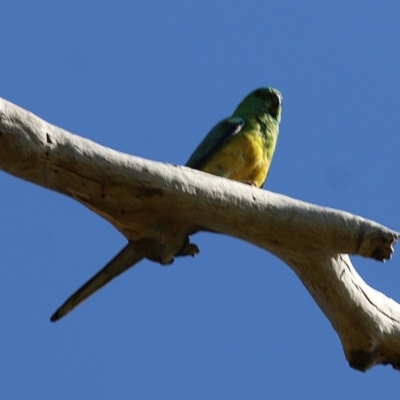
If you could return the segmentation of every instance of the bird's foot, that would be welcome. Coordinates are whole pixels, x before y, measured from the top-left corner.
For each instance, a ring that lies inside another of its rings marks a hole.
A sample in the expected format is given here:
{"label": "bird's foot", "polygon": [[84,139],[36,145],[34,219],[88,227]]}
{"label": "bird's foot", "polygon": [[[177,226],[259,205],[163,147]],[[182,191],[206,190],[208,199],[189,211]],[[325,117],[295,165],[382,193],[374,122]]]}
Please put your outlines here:
{"label": "bird's foot", "polygon": [[254,181],[250,180],[243,180],[239,182],[252,186],[257,187],[256,183]]}
{"label": "bird's foot", "polygon": [[199,247],[196,244],[190,243],[190,240],[188,236],[185,241],[185,242],[180,250],[176,255],[177,256],[191,256],[193,257],[197,255],[200,251]]}

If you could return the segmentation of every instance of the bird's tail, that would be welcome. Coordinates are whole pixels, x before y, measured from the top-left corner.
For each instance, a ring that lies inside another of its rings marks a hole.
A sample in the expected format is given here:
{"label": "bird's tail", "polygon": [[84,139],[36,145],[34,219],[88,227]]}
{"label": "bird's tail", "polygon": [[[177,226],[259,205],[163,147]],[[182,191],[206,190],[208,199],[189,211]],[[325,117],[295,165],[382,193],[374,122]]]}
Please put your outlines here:
{"label": "bird's tail", "polygon": [[91,295],[109,282],[114,278],[135,265],[144,258],[142,254],[134,249],[129,243],[101,270],[67,299],[64,303],[50,318],[51,322],[55,322],[63,317]]}

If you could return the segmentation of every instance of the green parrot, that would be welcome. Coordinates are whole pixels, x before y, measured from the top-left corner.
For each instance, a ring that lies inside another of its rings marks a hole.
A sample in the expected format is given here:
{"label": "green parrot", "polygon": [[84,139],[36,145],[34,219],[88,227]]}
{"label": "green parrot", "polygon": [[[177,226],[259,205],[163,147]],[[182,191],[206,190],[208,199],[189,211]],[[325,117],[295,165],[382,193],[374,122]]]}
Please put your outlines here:
{"label": "green parrot", "polygon": [[[282,106],[282,96],[278,90],[270,88],[259,88],[250,93],[237,107],[232,116],[221,121],[208,133],[189,159],[185,166],[215,175],[242,182],[261,188],[266,180],[278,138]],[[143,259],[142,254],[136,250],[128,243],[107,265],[66,300],[64,304],[50,317],[52,322],[59,320],[87,298],[114,278],[130,268]]]}

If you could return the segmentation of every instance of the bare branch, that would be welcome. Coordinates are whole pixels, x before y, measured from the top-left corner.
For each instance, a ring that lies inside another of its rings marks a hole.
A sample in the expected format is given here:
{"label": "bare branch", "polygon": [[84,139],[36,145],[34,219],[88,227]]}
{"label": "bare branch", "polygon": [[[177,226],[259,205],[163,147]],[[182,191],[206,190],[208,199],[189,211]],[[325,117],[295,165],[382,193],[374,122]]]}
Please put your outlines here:
{"label": "bare branch", "polygon": [[318,206],[183,167],[149,161],[115,151],[51,125],[34,115],[0,98],[0,168],[13,175],[72,197],[110,222],[147,258],[167,264],[183,249],[190,254],[188,235],[199,229],[224,233],[245,240],[271,252],[288,264],[297,274],[330,321],[340,338],[347,358],[352,367],[363,370],[380,363],[400,368],[400,305],[367,285],[353,268],[347,254],[359,255],[383,261],[391,257],[398,233],[372,221],[341,211]]}

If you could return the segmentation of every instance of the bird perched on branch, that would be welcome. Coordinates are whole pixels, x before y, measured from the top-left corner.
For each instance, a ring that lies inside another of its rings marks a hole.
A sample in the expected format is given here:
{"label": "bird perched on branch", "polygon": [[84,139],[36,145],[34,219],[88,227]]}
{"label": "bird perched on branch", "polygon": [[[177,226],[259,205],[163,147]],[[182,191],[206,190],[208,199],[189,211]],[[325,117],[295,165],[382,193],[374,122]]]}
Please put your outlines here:
{"label": "bird perched on branch", "polygon": [[[264,184],[268,174],[278,138],[282,106],[282,96],[278,90],[270,88],[259,88],[250,93],[237,107],[232,116],[221,121],[208,133],[189,159],[186,166],[212,174],[230,179],[247,183],[260,188]],[[143,255],[128,244],[99,272],[66,300],[64,304],[52,315],[51,321],[54,322],[63,317],[83,301],[118,275],[127,270],[143,259]]]}

